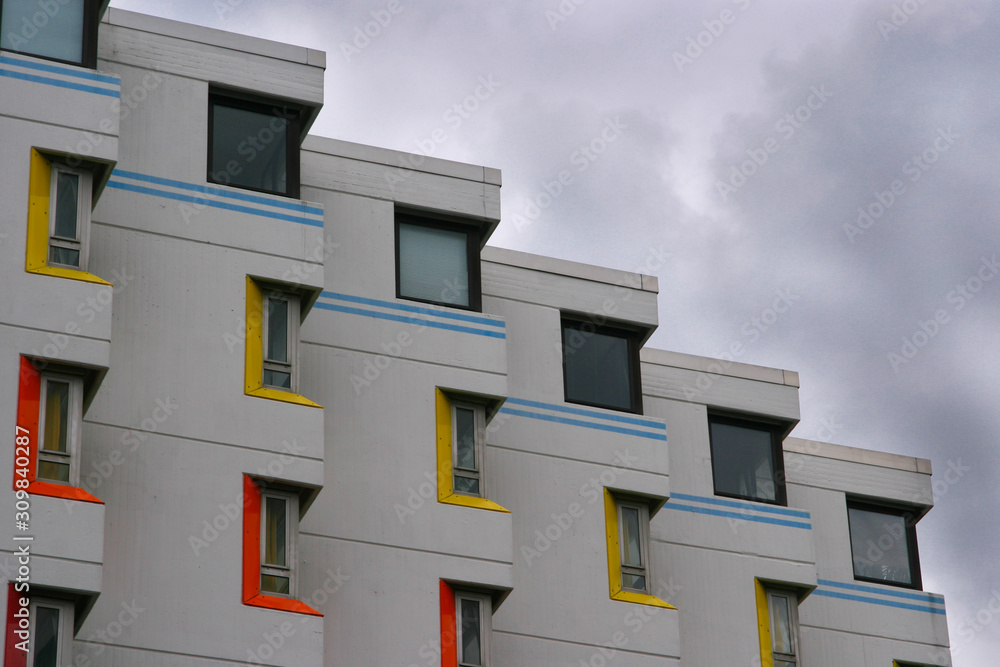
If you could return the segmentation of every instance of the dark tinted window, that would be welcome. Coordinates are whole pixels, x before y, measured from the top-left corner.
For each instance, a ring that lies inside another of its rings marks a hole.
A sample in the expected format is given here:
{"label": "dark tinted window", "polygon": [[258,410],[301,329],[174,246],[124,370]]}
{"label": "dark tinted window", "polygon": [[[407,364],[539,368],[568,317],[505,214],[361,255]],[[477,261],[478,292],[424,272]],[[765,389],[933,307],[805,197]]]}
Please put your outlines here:
{"label": "dark tinted window", "polygon": [[710,436],[715,494],[778,504],[785,504],[784,482],[779,438],[773,426],[739,420],[710,417]]}
{"label": "dark tinted window", "polygon": [[477,225],[457,223],[400,213],[396,218],[397,265],[397,297],[472,310],[480,310],[479,254],[480,230]]}
{"label": "dark tinted window", "polygon": [[210,99],[210,114],[209,181],[266,192],[298,197],[298,132],[300,112],[283,105],[255,103],[213,95]]}
{"label": "dark tinted window", "polygon": [[93,46],[96,29],[96,0],[52,0],[46,3],[35,0],[1,0],[0,5],[0,48],[49,59],[92,67],[95,55]]}
{"label": "dark tinted window", "polygon": [[920,588],[919,566],[917,556],[915,528],[911,515],[901,510],[849,503],[848,510],[854,574],[856,579]]}
{"label": "dark tinted window", "polygon": [[637,382],[637,365],[638,346],[636,333],[605,327],[598,327],[588,322],[563,320],[563,333],[564,381],[566,401],[635,412],[641,412]]}

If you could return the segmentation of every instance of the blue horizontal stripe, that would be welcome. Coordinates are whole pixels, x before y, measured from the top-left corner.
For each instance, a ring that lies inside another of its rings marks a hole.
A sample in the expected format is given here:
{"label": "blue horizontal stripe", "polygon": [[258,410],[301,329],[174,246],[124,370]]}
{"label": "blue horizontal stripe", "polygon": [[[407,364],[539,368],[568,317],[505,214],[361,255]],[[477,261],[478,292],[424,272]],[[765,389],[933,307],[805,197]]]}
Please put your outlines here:
{"label": "blue horizontal stripe", "polygon": [[12,78],[59,87],[119,98],[121,93],[117,90],[111,90],[55,79],[6,70],[0,69],[0,76],[6,76]]}
{"label": "blue horizontal stripe", "polygon": [[116,77],[103,75],[92,72],[84,72],[77,69],[73,69],[69,67],[35,62],[13,58],[8,56],[0,55],[0,63],[5,63],[27,68],[72,76],[78,78],[108,83],[116,85],[120,85],[120,79]]}
{"label": "blue horizontal stripe", "polygon": [[545,403],[523,399],[508,398],[506,402],[544,409],[564,412],[568,413],[614,421],[663,430],[666,430],[666,424],[632,417],[628,417],[615,414],[608,414],[601,412]]}
{"label": "blue horizontal stripe", "polygon": [[327,303],[317,301],[313,307],[352,314],[367,316],[394,321],[420,325],[496,338],[505,339],[505,332],[489,331],[468,327],[392,314],[373,311]]}
{"label": "blue horizontal stripe", "polygon": [[862,596],[818,589],[813,591],[813,595],[817,595],[835,598],[861,602],[916,611],[933,613],[943,615],[947,614],[945,609],[937,607],[926,607],[905,603],[866,597]]}
{"label": "blue horizontal stripe", "polygon": [[811,530],[811,524],[780,519],[739,513],[700,507],[678,504],[672,500],[663,506],[667,508],[702,514],[770,524]]}
{"label": "blue horizontal stripe", "polygon": [[580,426],[587,428],[631,435],[662,441],[666,441],[666,435],[613,426],[554,416],[502,407],[499,411],[502,413],[565,424]]}
{"label": "blue horizontal stripe", "polygon": [[944,600],[943,596],[926,593],[911,592],[879,588],[874,586],[844,583],[829,580],[819,579],[816,582],[821,585],[873,593],[939,604],[944,604]]}
{"label": "blue horizontal stripe", "polygon": [[505,328],[505,322],[479,316],[457,313],[425,307],[421,307],[381,300],[323,291],[320,296],[360,304],[397,309],[402,311],[419,313],[444,318],[452,319],[501,328]]}
{"label": "blue horizontal stripe", "polygon": [[670,496],[677,499],[744,509],[762,512],[766,512],[807,519],[811,519],[811,514],[806,511],[789,509],[762,504],[754,504],[746,502],[709,497],[704,497],[679,493],[674,493]]}
{"label": "blue horizontal stripe", "polygon": [[323,222],[306,218],[294,216],[216,201],[167,191],[163,191],[113,180],[108,180],[108,187],[168,198],[180,201],[260,216],[289,221],[312,226],[323,227]]}
{"label": "blue horizontal stripe", "polygon": [[239,192],[233,192],[210,186],[198,185],[176,180],[117,169],[112,175],[141,181],[184,189],[197,192],[255,203],[263,204],[271,207],[280,208],[318,215],[323,215],[323,209],[307,206],[303,204],[280,199],[275,199]]}

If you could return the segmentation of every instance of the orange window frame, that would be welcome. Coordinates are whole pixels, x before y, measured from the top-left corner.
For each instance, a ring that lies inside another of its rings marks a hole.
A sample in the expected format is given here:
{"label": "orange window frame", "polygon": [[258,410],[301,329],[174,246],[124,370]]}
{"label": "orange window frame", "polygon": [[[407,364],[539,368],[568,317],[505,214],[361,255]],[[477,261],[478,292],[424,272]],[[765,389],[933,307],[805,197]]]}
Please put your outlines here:
{"label": "orange window frame", "polygon": [[250,606],[293,612],[322,617],[324,615],[301,601],[260,593],[261,554],[261,490],[256,481],[248,475],[244,474],[243,507],[243,564],[242,593],[243,603]]}
{"label": "orange window frame", "polygon": [[13,475],[13,489],[18,490],[18,479],[28,479],[28,486],[25,490],[31,494],[102,504],[104,502],[82,488],[40,480],[36,479],[38,447],[41,373],[30,358],[22,356],[20,364],[16,437],[23,437],[25,430],[28,440],[28,463],[25,474],[18,474],[26,467],[17,465],[18,459],[24,455],[19,446],[15,446],[15,463]]}

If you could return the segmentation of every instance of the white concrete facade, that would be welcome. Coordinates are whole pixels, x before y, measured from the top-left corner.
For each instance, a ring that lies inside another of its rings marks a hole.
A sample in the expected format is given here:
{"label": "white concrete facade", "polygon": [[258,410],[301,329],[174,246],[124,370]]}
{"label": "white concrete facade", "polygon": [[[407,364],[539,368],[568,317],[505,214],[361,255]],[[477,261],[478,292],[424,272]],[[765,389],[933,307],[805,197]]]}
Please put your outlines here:
{"label": "white concrete facade", "polygon": [[[53,370],[80,375],[84,393],[76,484],[30,488],[30,529],[16,527],[17,491],[0,492],[0,577],[17,583],[19,536],[31,534],[30,594],[73,603],[72,640],[59,665],[456,666],[451,591],[483,594],[488,602],[489,666],[775,665],[762,642],[757,585],[791,589],[798,597],[798,663],[807,667],[951,665],[942,596],[854,578],[847,502],[882,503],[921,516],[933,506],[930,462],[787,437],[783,443],[785,504],[720,498],[713,483],[709,415],[721,414],[772,423],[786,436],[799,420],[797,373],[650,349],[634,357],[642,410],[627,412],[566,401],[562,318],[622,327],[641,345],[658,325],[656,278],[485,246],[501,219],[499,170],[310,136],[301,143],[301,187],[295,199],[207,182],[210,91],[221,89],[281,100],[301,108],[303,136],[323,105],[324,53],[107,8],[98,31],[97,71],[6,51],[0,53],[0,202],[0,273],[7,287],[0,308],[0,477],[18,480],[17,436],[38,413],[38,379]],[[437,216],[481,229],[481,313],[397,297],[396,211]],[[87,274],[30,270],[39,164],[75,160],[94,174]],[[253,291],[272,286],[301,297],[295,394],[249,386],[254,346]],[[277,602],[260,594],[259,564],[247,566],[262,527],[249,497],[253,486],[290,492],[300,508],[292,554],[294,594]],[[457,498],[442,480],[442,451],[450,446],[441,411],[466,398],[489,415],[482,458],[484,498]],[[620,556],[610,557],[616,502],[633,502],[648,512],[648,595],[621,592]],[[13,588],[2,585],[0,603],[10,625]],[[12,667],[21,663],[8,631],[4,655]]]}

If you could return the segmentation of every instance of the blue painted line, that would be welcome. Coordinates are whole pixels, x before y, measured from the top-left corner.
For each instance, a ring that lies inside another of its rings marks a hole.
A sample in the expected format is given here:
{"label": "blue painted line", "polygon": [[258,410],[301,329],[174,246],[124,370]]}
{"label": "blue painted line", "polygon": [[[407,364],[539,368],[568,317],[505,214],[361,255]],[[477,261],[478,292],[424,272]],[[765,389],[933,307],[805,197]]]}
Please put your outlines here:
{"label": "blue painted line", "polygon": [[240,212],[299,223],[312,226],[322,227],[324,222],[279,213],[230,204],[182,194],[159,190],[113,180],[108,180],[108,187],[168,198],[180,201]]}
{"label": "blue painted line", "polygon": [[538,402],[524,399],[508,398],[506,402],[544,409],[564,412],[568,413],[614,421],[663,430],[666,430],[666,424],[657,422],[613,414],[608,414],[592,410],[588,410]]}
{"label": "blue painted line", "polygon": [[111,90],[44,77],[0,69],[0,76],[24,80],[32,82],[45,84],[63,88],[71,89],[118,98],[121,96],[119,90]]}
{"label": "blue painted line", "polygon": [[676,499],[717,505],[771,513],[807,519],[811,519],[811,514],[806,511],[789,509],[762,504],[754,504],[750,503],[711,497],[704,497],[679,493],[672,493],[671,497]]}
{"label": "blue painted line", "polygon": [[319,296],[333,299],[367,305],[397,309],[402,311],[419,313],[438,317],[470,322],[505,329],[505,322],[478,316],[452,312],[424,307],[420,307],[381,300],[324,291]]}
{"label": "blue painted line", "polygon": [[714,516],[716,516],[770,524],[811,530],[811,524],[780,519],[739,513],[700,507],[678,504],[671,500],[662,507],[666,508]]}
{"label": "blue painted line", "polygon": [[581,426],[587,428],[637,436],[655,440],[666,441],[666,435],[613,426],[554,416],[502,407],[499,412],[512,415],[572,425]]}
{"label": "blue painted line", "polygon": [[91,72],[84,72],[68,67],[22,60],[3,55],[0,55],[0,62],[27,68],[54,73],[63,74],[83,79],[97,81],[116,85],[120,85],[120,79],[117,77],[102,75]]}
{"label": "blue painted line", "polygon": [[115,169],[113,175],[160,185],[170,186],[197,192],[255,203],[322,216],[324,212],[322,209],[279,199],[270,199],[265,197],[238,192],[233,192],[210,186],[198,185],[176,180],[143,174],[119,169]]}
{"label": "blue painted line", "polygon": [[822,596],[861,602],[916,611],[933,613],[943,615],[947,614],[945,609],[937,607],[926,607],[906,603],[870,598],[862,596],[818,589],[813,591],[813,595],[818,595]]}
{"label": "blue painted line", "polygon": [[505,339],[505,332],[489,331],[445,323],[373,311],[325,303],[317,301],[313,306],[320,308],[334,311],[366,316],[382,319],[420,325],[496,338]]}
{"label": "blue painted line", "polygon": [[821,585],[873,593],[939,604],[944,604],[944,597],[940,595],[894,590],[889,590],[866,585],[845,583],[838,582],[830,580],[818,579],[817,583]]}

